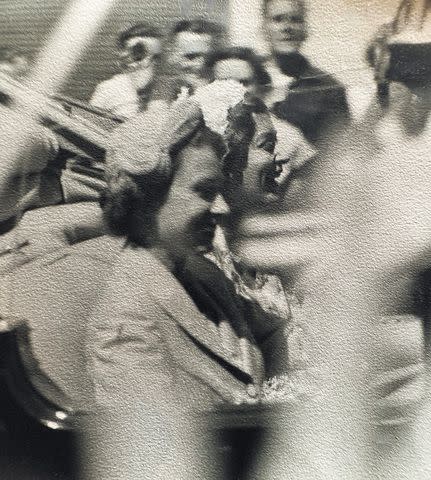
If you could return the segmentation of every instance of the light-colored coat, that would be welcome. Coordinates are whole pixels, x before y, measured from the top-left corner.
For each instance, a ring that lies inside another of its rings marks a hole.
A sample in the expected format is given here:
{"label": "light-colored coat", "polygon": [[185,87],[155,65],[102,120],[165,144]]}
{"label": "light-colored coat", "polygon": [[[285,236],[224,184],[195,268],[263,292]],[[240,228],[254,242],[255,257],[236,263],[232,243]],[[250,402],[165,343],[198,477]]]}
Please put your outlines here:
{"label": "light-colored coat", "polygon": [[[81,409],[88,408],[92,397],[91,384],[86,374],[85,344],[86,340],[86,328],[88,317],[102,290],[121,247],[121,240],[104,236],[48,252],[15,268],[7,275],[0,275],[0,316],[11,322],[25,320],[30,328],[31,354],[40,366],[34,370],[32,365],[27,365],[30,378],[36,388],[51,400],[63,407],[70,406]],[[47,387],[51,381],[67,396],[66,405],[64,396],[57,396],[57,389]],[[24,362],[28,352],[22,351]]]}
{"label": "light-colored coat", "polygon": [[92,315],[89,334],[89,352],[92,374],[95,384],[98,402],[109,406],[123,403],[136,398],[157,398],[162,402],[171,395],[183,398],[196,408],[210,408],[218,403],[239,404],[255,400],[264,375],[262,354],[251,338],[239,338],[227,320],[217,325],[201,313],[179,281],[157,260],[147,251],[141,248],[125,247],[119,257],[102,299]]}
{"label": "light-colored coat", "polygon": [[[92,393],[90,384],[94,382],[98,403],[111,405],[126,398],[183,395],[197,407],[208,408],[220,403],[237,404],[257,401],[259,388],[264,376],[264,363],[260,349],[251,338],[239,338],[227,319],[217,325],[202,314],[177,279],[145,249],[125,246],[122,239],[104,236],[50,252],[29,261],[1,277],[1,312],[3,316],[26,320],[30,326],[33,351],[43,372],[61,388],[75,406],[82,408],[88,406]],[[273,325],[267,318],[255,329],[266,342],[269,353],[276,357],[274,345],[281,348],[284,344],[281,319]],[[46,384],[46,379],[39,380],[37,371],[32,378],[37,387]],[[87,353],[90,361],[91,383],[86,373]],[[257,316],[246,321],[257,322]]]}

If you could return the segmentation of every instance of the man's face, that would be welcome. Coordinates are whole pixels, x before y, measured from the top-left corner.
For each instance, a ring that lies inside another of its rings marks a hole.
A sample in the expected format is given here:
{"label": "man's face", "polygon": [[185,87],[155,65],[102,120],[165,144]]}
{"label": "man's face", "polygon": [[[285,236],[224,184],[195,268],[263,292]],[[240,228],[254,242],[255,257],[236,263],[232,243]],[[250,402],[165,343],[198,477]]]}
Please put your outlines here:
{"label": "man's face", "polygon": [[179,32],[176,36],[169,59],[170,65],[175,68],[181,80],[192,85],[193,85],[202,78],[202,72],[206,55],[209,54],[212,48],[212,36],[208,34],[202,34],[190,32]]}
{"label": "man's face", "polygon": [[158,224],[159,240],[161,244],[173,257],[182,258],[195,250],[206,251],[211,249],[216,226],[221,217],[229,213],[229,209],[221,193],[223,186],[224,179],[222,171],[222,161],[217,153],[211,145],[202,145],[198,146],[188,145],[179,154],[180,166],[174,178],[166,201],[160,209],[158,215]]}
{"label": "man's face", "polygon": [[247,61],[235,58],[228,58],[230,59],[220,60],[214,65],[213,74],[215,80],[223,80],[232,79],[240,83],[251,93],[256,93],[256,78],[255,80],[253,69]]}
{"label": "man's face", "polygon": [[265,26],[272,50],[276,53],[285,54],[298,51],[307,37],[306,10],[305,6],[302,0],[272,0],[268,3],[265,18]]}

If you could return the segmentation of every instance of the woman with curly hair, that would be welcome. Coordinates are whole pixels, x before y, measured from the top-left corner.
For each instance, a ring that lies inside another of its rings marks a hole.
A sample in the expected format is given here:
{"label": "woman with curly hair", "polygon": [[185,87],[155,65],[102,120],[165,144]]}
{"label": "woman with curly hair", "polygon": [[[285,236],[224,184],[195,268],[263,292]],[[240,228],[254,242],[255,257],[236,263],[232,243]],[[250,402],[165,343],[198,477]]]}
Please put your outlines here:
{"label": "woman with curly hair", "polygon": [[[110,420],[97,427],[99,441],[104,440],[102,470],[94,474],[99,478],[150,478],[155,468],[159,479],[179,465],[173,465],[181,450],[180,431],[185,444],[191,437],[180,425],[193,429],[189,413],[215,410],[221,405],[259,404],[264,377],[275,374],[284,344],[281,318],[262,317],[255,306],[246,306],[237,295],[233,286],[216,266],[201,254],[210,250],[216,225],[230,211],[222,193],[229,197],[240,182],[260,182],[262,171],[274,171],[275,132],[263,104],[244,99],[244,89],[238,83],[229,81],[210,85],[189,98],[177,102],[156,115],[149,111],[118,130],[107,159],[108,187],[101,204],[111,233],[121,238],[122,248],[103,295],[91,315],[89,336],[89,370],[94,384],[96,403]],[[118,451],[123,449],[128,465],[118,472]],[[152,451],[161,440],[166,454]],[[182,454],[193,455],[189,447]]]}

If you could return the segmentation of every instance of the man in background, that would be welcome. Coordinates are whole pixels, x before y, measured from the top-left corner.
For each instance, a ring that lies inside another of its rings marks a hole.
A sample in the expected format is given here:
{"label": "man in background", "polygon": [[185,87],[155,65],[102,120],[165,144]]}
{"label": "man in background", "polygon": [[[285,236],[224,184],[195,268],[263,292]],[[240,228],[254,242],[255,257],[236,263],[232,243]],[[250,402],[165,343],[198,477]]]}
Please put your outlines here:
{"label": "man in background", "polygon": [[122,72],[99,84],[96,88],[90,101],[92,105],[119,117],[130,118],[145,109],[149,100],[154,82],[155,72],[160,58],[162,47],[161,33],[155,28],[145,23],[139,23],[121,32],[118,38],[117,43]]}
{"label": "man in background", "polygon": [[252,49],[241,47],[231,47],[212,52],[207,58],[205,64],[205,70],[207,78],[211,81],[231,79],[240,83],[252,94],[261,97],[271,88],[270,84],[271,80],[266,70],[262,60]]}
{"label": "man in background", "polygon": [[264,20],[264,27],[269,41],[272,54],[272,58],[268,65],[268,70],[271,76],[273,86],[273,90],[266,100],[272,107],[277,116],[291,123],[301,129],[306,138],[313,143],[317,143],[326,137],[326,132],[336,124],[348,120],[349,116],[349,110],[344,87],[332,76],[310,64],[308,60],[301,52],[303,46],[308,37],[307,6],[304,0],[264,0],[263,8]]}
{"label": "man in background", "polygon": [[183,92],[192,92],[209,81],[204,76],[205,58],[220,47],[222,42],[223,30],[218,24],[200,19],[178,21],[173,28],[168,38],[164,62],[164,71],[153,98],[171,101]]}

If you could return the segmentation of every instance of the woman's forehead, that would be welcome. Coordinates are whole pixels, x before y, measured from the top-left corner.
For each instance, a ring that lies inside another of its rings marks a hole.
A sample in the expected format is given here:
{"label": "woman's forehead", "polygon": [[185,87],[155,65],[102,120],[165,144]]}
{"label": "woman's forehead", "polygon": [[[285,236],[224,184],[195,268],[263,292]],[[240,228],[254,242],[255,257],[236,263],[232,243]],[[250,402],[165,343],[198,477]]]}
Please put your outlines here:
{"label": "woman's forehead", "polygon": [[180,161],[177,173],[178,176],[183,176],[187,177],[191,180],[206,177],[214,177],[222,174],[222,169],[223,161],[216,148],[216,147],[208,143],[203,143],[198,145],[187,145],[180,153]]}

